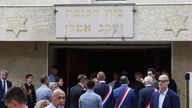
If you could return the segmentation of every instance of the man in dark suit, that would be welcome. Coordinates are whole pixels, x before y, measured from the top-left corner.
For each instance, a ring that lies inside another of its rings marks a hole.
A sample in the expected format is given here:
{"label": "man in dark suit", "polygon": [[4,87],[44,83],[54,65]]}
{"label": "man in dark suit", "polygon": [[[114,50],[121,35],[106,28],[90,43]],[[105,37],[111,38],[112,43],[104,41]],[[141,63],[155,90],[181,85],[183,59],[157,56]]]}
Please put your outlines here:
{"label": "man in dark suit", "polygon": [[36,96],[35,89],[32,83],[33,79],[33,76],[31,74],[27,74],[25,78],[26,82],[22,87],[23,90],[26,95],[27,99],[27,104],[28,108],[34,108],[34,107],[36,103]]}
{"label": "man in dark suit", "polygon": [[79,74],[77,78],[79,82],[76,86],[75,86],[71,88],[70,92],[69,101],[69,108],[78,108],[78,105],[79,97],[86,92],[87,80],[86,75],[82,74],[80,74],[80,76]]}
{"label": "man in dark suit", "polygon": [[121,86],[117,88],[113,91],[113,98],[112,102],[113,104],[113,108],[135,108],[134,101],[135,101],[134,98],[135,94],[134,96],[134,90],[128,87],[128,82],[129,84],[128,77],[124,76],[123,75],[120,79]]}
{"label": "man in dark suit", "polygon": [[146,76],[144,79],[145,88],[141,89],[139,92],[139,101],[138,108],[149,108],[150,104],[151,97],[152,97],[155,92],[157,92],[157,89],[156,88],[152,86],[153,82],[153,78],[150,76]]}
{"label": "man in dark suit", "polygon": [[[139,91],[146,86],[143,84],[143,76],[141,72],[136,72],[135,75],[135,81],[131,82],[130,82],[128,86],[133,89],[134,89],[135,95],[135,100],[138,100],[139,98]],[[135,101],[135,106],[138,107],[138,102],[140,101]]]}
{"label": "man in dark suit", "polygon": [[101,96],[102,100],[102,102],[103,108],[111,108],[112,106],[112,87],[108,85],[105,81],[105,76],[104,72],[98,72],[97,77],[97,78],[99,81],[99,82],[96,86],[94,90],[95,93]]}
{"label": "man in dark suit", "polygon": [[4,69],[2,70],[1,70],[0,74],[1,78],[0,85],[0,108],[6,108],[5,103],[4,105],[3,97],[9,88],[12,87],[12,83],[11,82],[7,80],[8,74],[9,73],[8,70]]}
{"label": "man in dark suit", "polygon": [[152,97],[150,105],[150,108],[180,108],[180,100],[178,95],[174,92],[168,88],[169,81],[169,77],[166,75],[164,74],[160,76],[158,81],[159,83],[159,91],[155,93]]}
{"label": "man in dark suit", "polygon": [[175,92],[176,94],[177,92],[177,85],[174,79],[172,79],[172,78],[167,70],[163,70],[162,73],[162,74],[166,74],[169,78],[169,83],[168,88]]}

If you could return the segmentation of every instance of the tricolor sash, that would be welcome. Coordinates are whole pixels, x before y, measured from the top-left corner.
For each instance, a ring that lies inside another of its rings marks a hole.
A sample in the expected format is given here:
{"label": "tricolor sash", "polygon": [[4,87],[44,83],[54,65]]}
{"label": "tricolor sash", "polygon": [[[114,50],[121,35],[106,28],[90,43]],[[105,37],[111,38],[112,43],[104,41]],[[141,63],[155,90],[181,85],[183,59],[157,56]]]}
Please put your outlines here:
{"label": "tricolor sash", "polygon": [[130,89],[127,87],[126,88],[126,89],[123,94],[120,101],[119,102],[116,107],[116,108],[120,108],[126,97]]}
{"label": "tricolor sash", "polygon": [[[145,108],[150,108],[150,101],[149,101]],[[154,88],[153,95],[156,91],[157,93],[157,89]]]}
{"label": "tricolor sash", "polygon": [[102,100],[102,104],[104,105],[105,103],[109,98],[112,92],[112,87],[110,85],[108,88],[108,92],[107,93]]}

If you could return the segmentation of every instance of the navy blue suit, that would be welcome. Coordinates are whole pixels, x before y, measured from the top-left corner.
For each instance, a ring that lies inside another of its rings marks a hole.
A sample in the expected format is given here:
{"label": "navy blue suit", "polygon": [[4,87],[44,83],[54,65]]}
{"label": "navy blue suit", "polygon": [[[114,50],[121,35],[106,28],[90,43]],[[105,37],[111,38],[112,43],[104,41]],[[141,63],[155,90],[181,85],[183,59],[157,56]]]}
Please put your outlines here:
{"label": "navy blue suit", "polygon": [[155,92],[157,92],[157,90],[152,86],[146,86],[146,87],[140,90],[139,93],[139,103],[138,108],[147,108],[145,107],[149,104],[152,97]]}
{"label": "navy blue suit", "polygon": [[[0,78],[0,108],[6,108],[4,103],[3,100],[3,96],[5,95],[3,87],[2,80]],[[12,83],[10,81],[6,80],[7,82],[7,88],[8,90],[11,86],[12,88]]]}
{"label": "navy blue suit", "polygon": [[135,94],[133,89],[130,88],[126,85],[122,85],[122,86],[118,88],[113,91],[113,108],[117,108],[117,107],[121,101],[120,101],[122,98],[124,93],[126,93],[126,89],[129,89],[128,93],[127,94],[126,96],[125,94],[125,98],[123,102],[122,100],[122,103],[120,107],[121,108],[135,108],[134,103],[135,100],[134,99]]}
{"label": "navy blue suit", "polygon": [[[179,97],[176,93],[169,89],[168,90],[168,91],[165,97],[162,108],[180,108],[180,101]],[[155,93],[152,97],[151,101],[150,108],[158,108],[159,99],[159,95],[160,95],[159,91]]]}
{"label": "navy blue suit", "polygon": [[[109,85],[105,82],[101,82],[103,83],[98,83],[95,88],[94,91],[95,93],[101,96],[102,100],[103,101],[106,96],[106,94],[107,94],[109,90]],[[106,101],[103,105],[103,108],[112,108],[112,91],[111,93]]]}

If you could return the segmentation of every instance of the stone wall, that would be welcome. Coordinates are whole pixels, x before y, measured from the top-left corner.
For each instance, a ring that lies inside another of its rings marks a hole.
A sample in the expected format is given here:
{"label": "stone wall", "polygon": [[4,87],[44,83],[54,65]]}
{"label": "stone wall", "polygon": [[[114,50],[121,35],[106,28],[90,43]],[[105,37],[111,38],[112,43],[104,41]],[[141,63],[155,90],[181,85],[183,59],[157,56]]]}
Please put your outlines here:
{"label": "stone wall", "polygon": [[184,95],[185,89],[185,73],[190,72],[192,71],[192,50],[190,50],[192,47],[192,42],[174,42],[173,45],[173,62],[172,67],[173,65],[172,75],[176,82],[178,87],[180,97],[181,101],[181,104],[182,108],[184,108],[185,102],[184,104],[185,97],[185,93]]}
{"label": "stone wall", "polygon": [[[192,40],[192,25],[191,27],[192,21],[192,17],[191,10],[192,12],[192,7],[189,3],[189,5],[145,5],[133,6],[137,10],[134,13],[134,33],[133,38],[124,38],[123,42],[124,41],[178,41]],[[69,38],[66,40],[62,38],[56,38],[56,16],[54,12],[55,7],[52,6],[44,7],[39,6],[35,7],[20,6],[18,7],[11,7],[0,7],[0,19],[2,19],[0,22],[0,41],[63,41],[118,41],[122,41],[122,38],[98,38],[94,39],[80,38]],[[14,22],[16,18],[18,22]]]}
{"label": "stone wall", "polygon": [[[87,3],[85,4],[90,3],[98,3],[94,1],[97,1],[95,0],[26,0],[28,1],[24,0],[0,0],[0,5],[3,6],[20,6],[24,5],[31,6],[53,6],[55,4],[72,4]],[[161,4],[163,3],[168,4],[172,3],[177,4],[183,4],[192,3],[192,1],[190,0],[125,0],[125,2],[129,3],[144,4]],[[102,0],[104,1],[106,0]],[[118,3],[117,1],[116,3]]]}
{"label": "stone wall", "polygon": [[33,83],[36,87],[40,85],[39,77],[44,74],[47,73],[47,44],[38,42],[36,48],[35,46],[35,42],[1,42],[0,45],[0,67],[3,68],[7,68],[10,72],[8,79],[13,82],[13,85],[19,86],[25,82],[25,74],[30,73],[34,76],[34,78]]}

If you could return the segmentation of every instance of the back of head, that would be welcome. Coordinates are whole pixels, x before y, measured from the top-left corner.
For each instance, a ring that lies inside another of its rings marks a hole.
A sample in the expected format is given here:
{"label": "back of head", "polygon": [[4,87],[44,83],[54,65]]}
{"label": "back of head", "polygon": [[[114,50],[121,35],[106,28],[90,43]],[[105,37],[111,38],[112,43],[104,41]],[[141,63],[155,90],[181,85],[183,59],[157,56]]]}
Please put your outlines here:
{"label": "back of head", "polygon": [[77,78],[78,82],[83,82],[87,80],[87,79],[86,75],[82,74],[80,74],[80,76],[79,74]]}
{"label": "back of head", "polygon": [[141,72],[136,72],[135,75],[135,79],[143,78],[143,76]]}
{"label": "back of head", "polygon": [[90,76],[90,78],[91,80],[97,78],[97,73],[92,73]]}
{"label": "back of head", "polygon": [[124,70],[124,71],[121,72],[121,76],[128,76],[128,72]]}
{"label": "back of head", "polygon": [[49,105],[49,101],[47,100],[41,100],[39,101],[38,101],[34,108],[44,108]]}
{"label": "back of head", "polygon": [[46,83],[47,79],[48,81],[48,76],[46,75],[42,75],[40,78],[40,80],[42,84]]}
{"label": "back of head", "polygon": [[104,81],[106,77],[105,78],[105,73],[101,71],[99,73],[98,71],[97,77],[99,81]]}
{"label": "back of head", "polygon": [[126,76],[121,76],[120,81],[121,84],[128,84],[129,82],[128,77]]}
{"label": "back of head", "polygon": [[87,85],[88,90],[89,89],[93,89],[95,85],[95,82],[92,80],[88,80]]}
{"label": "back of head", "polygon": [[153,78],[150,76],[146,76],[144,79],[144,81],[148,84],[153,84]]}
{"label": "back of head", "polygon": [[19,103],[20,104],[25,104],[26,102],[26,96],[22,89],[19,87],[11,87],[6,93],[4,96],[3,100],[6,101],[4,102],[9,104],[10,102],[14,100],[15,101]]}

